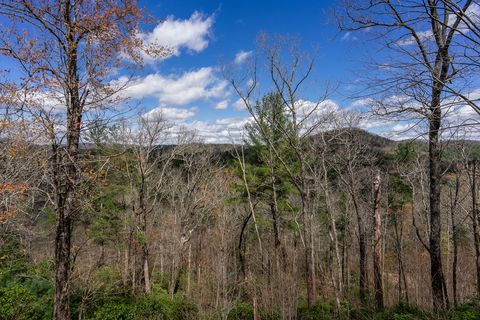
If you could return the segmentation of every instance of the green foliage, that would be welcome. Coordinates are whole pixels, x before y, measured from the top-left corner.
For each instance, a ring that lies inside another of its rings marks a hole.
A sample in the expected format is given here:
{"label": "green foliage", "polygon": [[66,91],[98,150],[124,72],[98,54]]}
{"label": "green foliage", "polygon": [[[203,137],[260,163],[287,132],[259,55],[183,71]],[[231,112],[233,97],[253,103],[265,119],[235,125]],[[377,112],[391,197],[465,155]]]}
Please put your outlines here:
{"label": "green foliage", "polygon": [[19,248],[19,245],[16,239],[12,238],[3,239],[0,243],[0,286],[7,286],[9,283],[13,282],[17,274],[23,272],[27,269],[27,262],[28,258],[23,254]]}
{"label": "green foliage", "polygon": [[414,145],[410,143],[406,142],[408,143],[400,143],[397,148],[392,159],[399,163],[407,163],[411,162],[416,158],[417,154],[417,150],[416,150]]}
{"label": "green foliage", "polygon": [[174,310],[173,309],[173,304],[167,294],[153,293],[155,294],[145,296],[137,302],[136,307],[136,319],[161,319],[165,320],[169,319],[173,319]]}
{"label": "green foliage", "polygon": [[377,311],[370,309],[361,309],[352,311],[351,315],[351,319],[364,320],[425,320],[432,319],[429,315],[417,307],[413,305],[402,302],[397,305],[391,308],[387,308],[382,311]]}
{"label": "green foliage", "polygon": [[453,309],[449,312],[449,319],[454,320],[473,320],[480,319],[480,307],[478,304],[470,303],[466,303],[468,304],[463,304]]}
{"label": "green foliage", "polygon": [[100,289],[105,292],[111,294],[117,291],[121,287],[122,283],[121,273],[116,269],[112,267],[107,266],[103,266],[97,270],[94,276],[95,279],[98,284]]}
{"label": "green foliage", "polygon": [[280,314],[274,311],[266,310],[261,310],[260,314],[260,318],[263,320],[280,320],[281,318]]}
{"label": "green foliage", "polygon": [[111,319],[132,320],[189,320],[198,319],[198,311],[197,306],[183,297],[183,296],[176,294],[172,300],[166,291],[158,286],[154,286],[151,294],[135,298],[125,299],[120,299],[114,296],[109,299],[104,300],[100,306],[94,313],[92,319],[97,320]]}
{"label": "green foliage", "polygon": [[118,230],[119,221],[118,217],[113,216],[109,215],[102,215],[95,219],[89,229],[88,232],[89,237],[99,244],[103,244],[110,240],[112,240],[116,234],[116,230]]}
{"label": "green foliage", "polygon": [[89,226],[88,233],[89,237],[99,244],[115,243],[122,227],[122,217],[126,208],[122,200],[125,194],[128,194],[128,189],[125,185],[124,180],[120,174],[119,174],[113,170],[108,174],[108,185],[100,185],[96,186],[98,194],[93,201],[93,211],[88,219]]}
{"label": "green foliage", "polygon": [[[0,320],[7,319],[26,319],[32,309],[35,311],[35,316],[31,319],[50,319],[53,312],[53,285],[52,260],[47,260],[34,264],[24,252],[18,240],[14,235],[8,234],[3,234],[0,238],[0,306],[1,310],[0,315]],[[7,314],[15,314],[17,309],[21,312],[18,318],[5,316]]]}
{"label": "green foliage", "polygon": [[131,304],[115,302],[110,302],[103,305],[98,308],[94,315],[93,320],[136,320],[136,306]]}
{"label": "green foliage", "polygon": [[348,309],[348,305],[344,304],[341,305],[341,308],[338,313],[336,306],[334,302],[324,301],[319,300],[313,305],[309,307],[308,305],[304,303],[300,304],[297,310],[297,315],[299,320],[316,320],[339,319],[347,319]]}
{"label": "green foliage", "polygon": [[401,209],[405,204],[411,201],[412,197],[412,192],[411,187],[404,182],[399,176],[393,175],[389,175],[389,181],[388,196],[389,204],[392,209],[397,210]]}
{"label": "green foliage", "polygon": [[42,319],[41,314],[39,311],[39,306],[36,298],[28,289],[21,285],[17,284],[10,287],[0,289],[0,319],[5,320],[17,320]]}
{"label": "green foliage", "polygon": [[56,218],[54,210],[52,206],[50,205],[46,205],[41,211],[42,215],[41,216],[42,219],[40,221],[42,225],[48,228],[48,227],[52,227],[55,226],[56,222]]}
{"label": "green foliage", "polygon": [[173,300],[173,307],[172,320],[191,320],[198,319],[198,309],[196,305],[192,302],[180,295],[176,295]]}
{"label": "green foliage", "polygon": [[228,320],[253,320],[254,318],[254,313],[253,308],[250,304],[244,303],[238,303],[232,308],[228,314],[227,319]]}

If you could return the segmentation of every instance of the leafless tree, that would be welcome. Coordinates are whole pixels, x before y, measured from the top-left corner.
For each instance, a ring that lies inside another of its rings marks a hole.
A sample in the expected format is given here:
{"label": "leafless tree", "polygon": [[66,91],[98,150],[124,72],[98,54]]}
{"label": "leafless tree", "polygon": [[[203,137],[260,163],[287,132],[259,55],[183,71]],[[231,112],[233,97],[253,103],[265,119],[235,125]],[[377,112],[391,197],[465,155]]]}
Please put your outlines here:
{"label": "leafless tree", "polygon": [[[118,88],[112,87],[107,79],[110,71],[114,68],[121,67],[124,61],[120,53],[132,56],[131,61],[140,62],[142,43],[136,36],[139,22],[142,18],[141,11],[134,1],[62,1],[52,0],[30,1],[0,1],[0,13],[9,27],[2,29],[0,41],[0,53],[15,64],[22,75],[18,81],[12,80],[8,87],[10,89],[8,95],[3,97],[4,103],[28,111],[30,117],[41,119],[49,136],[51,147],[51,156],[49,164],[53,191],[51,201],[57,216],[57,227],[55,245],[55,319],[70,319],[69,298],[70,294],[71,244],[73,223],[78,212],[79,186],[82,182],[82,174],[80,148],[81,132],[84,127],[84,117],[88,111],[114,102]],[[165,51],[159,50],[156,54],[165,54]]]}
{"label": "leafless tree", "polygon": [[165,187],[164,179],[176,152],[173,147],[169,149],[167,144],[172,138],[169,133],[171,126],[163,117],[161,113],[139,115],[134,121],[124,121],[112,130],[112,143],[122,145],[126,166],[120,170],[125,170],[133,196],[132,210],[133,215],[132,220],[133,224],[130,228],[130,242],[133,241],[133,252],[127,254],[126,258],[134,260],[126,263],[131,271],[132,288],[135,293],[139,284],[143,283],[143,291],[148,294],[151,290],[149,259],[149,244],[147,231],[153,211],[158,209],[157,207],[161,201],[160,190]]}
{"label": "leafless tree", "polygon": [[[259,44],[258,57],[262,57],[265,64],[265,69],[269,75],[269,80],[275,91],[282,99],[285,106],[285,111],[292,123],[292,133],[285,131],[285,138],[295,155],[300,167],[299,172],[294,172],[288,162],[275,147],[274,142],[270,141],[266,134],[264,136],[274,155],[283,165],[293,184],[300,194],[300,211],[299,215],[303,221],[303,238],[305,249],[305,261],[308,305],[312,305],[315,297],[315,281],[313,239],[313,227],[314,209],[312,205],[312,188],[308,173],[313,171],[308,161],[305,146],[305,139],[318,128],[318,123],[312,120],[322,107],[326,99],[326,92],[313,102],[307,103],[301,99],[302,90],[311,75],[315,62],[315,58],[301,52],[298,48],[298,40],[286,37],[277,37],[272,41],[264,34],[259,36]],[[254,60],[243,74],[237,76],[226,73],[227,77],[256,123],[261,127],[256,108],[254,104],[255,95],[259,89],[259,83],[257,65],[258,61]]]}
{"label": "leafless tree", "polygon": [[371,103],[377,113],[390,116],[399,116],[414,122],[426,123],[429,149],[429,212],[430,226],[428,251],[431,259],[431,284],[434,308],[438,310],[447,308],[448,297],[443,285],[444,281],[440,243],[441,229],[441,212],[440,207],[441,179],[442,173],[440,169],[442,121],[444,114],[460,102],[464,103],[469,99],[464,99],[465,77],[471,70],[470,64],[463,59],[461,54],[464,48],[459,44],[461,36],[460,31],[465,20],[471,17],[475,2],[470,0],[458,2],[454,1],[409,1],[395,2],[387,0],[379,1],[343,1],[344,8],[339,11],[340,28],[348,31],[371,30],[376,41],[385,47],[391,57],[388,62],[376,63],[376,74],[368,81],[369,91],[373,96]]}

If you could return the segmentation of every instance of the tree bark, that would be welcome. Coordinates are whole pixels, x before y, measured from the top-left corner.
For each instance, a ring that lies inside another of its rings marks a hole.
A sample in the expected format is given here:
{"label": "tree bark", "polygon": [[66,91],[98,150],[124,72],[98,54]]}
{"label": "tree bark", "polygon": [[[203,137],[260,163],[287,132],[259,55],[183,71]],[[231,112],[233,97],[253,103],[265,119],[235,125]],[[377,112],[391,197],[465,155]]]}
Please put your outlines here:
{"label": "tree bark", "polygon": [[472,209],[472,225],[474,236],[475,259],[476,275],[476,291],[477,297],[480,296],[480,237],[478,227],[478,211],[477,194],[476,167],[477,165],[475,159],[470,166],[472,166],[471,181],[471,187]]}
{"label": "tree bark", "polygon": [[[313,249],[313,232],[312,228],[313,218],[307,198],[309,197],[304,194],[301,196],[302,198],[303,215],[304,225],[305,251],[306,274],[307,294],[307,300],[308,306],[312,306],[314,302],[314,289],[315,291],[314,282]],[[303,190],[307,189],[305,187]]]}
{"label": "tree bark", "polygon": [[[402,211],[399,215],[398,212],[395,213],[396,215],[394,219],[394,225],[396,244],[396,252],[398,267],[398,298],[400,303],[402,296],[402,281],[404,288],[405,294],[404,296],[407,303],[409,302],[408,286],[405,273],[405,266],[403,258],[403,246],[402,242],[403,236],[403,219],[399,222],[398,220],[403,212],[403,205],[402,207]],[[400,227],[398,226],[400,222]]]}
{"label": "tree bark", "polygon": [[441,221],[440,198],[440,185],[441,174],[439,165],[441,158],[441,153],[439,143],[439,134],[441,119],[440,98],[441,90],[434,86],[432,96],[431,113],[429,121],[429,187],[430,221],[429,248],[431,267],[431,285],[433,301],[433,306],[435,310],[444,310],[447,306],[446,302],[447,298],[444,291],[443,284],[443,273],[441,251]]}
{"label": "tree bark", "polygon": [[381,264],[382,248],[382,225],[380,207],[380,174],[378,173],[375,178],[373,184],[373,211],[375,224],[374,225],[374,235],[373,258],[374,277],[375,293],[375,300],[377,309],[383,309],[384,305],[383,289],[382,270]]}
{"label": "tree bark", "polygon": [[[460,183],[459,175],[457,172],[456,176],[455,187],[455,193],[454,198],[451,204],[451,212],[452,233],[453,251],[452,274],[452,278],[453,300],[454,306],[457,306],[458,301],[457,284],[457,277],[458,255],[458,228],[455,219],[455,211],[458,203],[458,199]],[[477,289],[478,287],[478,270],[477,268]]]}
{"label": "tree bark", "polygon": [[65,8],[67,20],[67,24],[70,28],[67,38],[68,51],[67,52],[67,77],[66,81],[67,101],[67,144],[64,153],[58,150],[59,146],[54,146],[55,167],[54,172],[54,177],[56,189],[56,214],[57,220],[55,244],[55,283],[54,316],[55,320],[66,320],[70,319],[70,261],[72,230],[73,229],[72,216],[77,203],[76,189],[80,178],[80,169],[78,165],[78,152],[83,108],[79,95],[79,86],[77,66],[78,62],[77,51],[77,46],[75,42],[73,27],[70,18],[70,6],[66,4]]}
{"label": "tree bark", "polygon": [[359,257],[359,294],[360,300],[362,304],[366,304],[366,280],[367,276],[366,263],[367,263],[366,258],[366,237],[365,230],[363,224],[363,220],[361,216],[356,198],[353,191],[351,191],[351,194],[356,214],[357,218],[358,230],[358,235]]}
{"label": "tree bark", "polygon": [[69,284],[70,264],[71,236],[72,228],[71,218],[63,211],[57,212],[58,218],[56,231],[55,246],[55,293],[54,318],[59,320],[62,319],[70,319],[70,286]]}

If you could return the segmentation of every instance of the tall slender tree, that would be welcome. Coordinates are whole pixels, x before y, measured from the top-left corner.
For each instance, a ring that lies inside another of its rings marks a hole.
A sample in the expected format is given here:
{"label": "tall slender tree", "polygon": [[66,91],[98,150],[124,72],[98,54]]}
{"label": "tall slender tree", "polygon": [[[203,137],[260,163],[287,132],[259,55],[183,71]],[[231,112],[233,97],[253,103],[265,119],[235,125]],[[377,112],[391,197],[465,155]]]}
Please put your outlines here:
{"label": "tall slender tree", "polygon": [[84,115],[93,110],[115,104],[118,99],[117,93],[124,85],[112,85],[108,76],[112,70],[123,65],[141,62],[141,50],[154,54],[166,54],[168,50],[146,48],[137,37],[138,25],[143,15],[135,0],[105,0],[101,1],[87,0],[80,1],[46,0],[31,1],[19,0],[0,1],[0,14],[5,19],[0,37],[0,53],[15,63],[21,74],[11,79],[7,96],[3,98],[6,103],[15,107],[44,125],[44,130],[48,134],[51,152],[48,176],[52,193],[50,199],[56,215],[55,262],[55,280],[54,319],[70,319],[70,306],[71,250],[74,222],[79,213],[80,187],[82,183],[82,171],[80,146],[82,131],[85,127]]}
{"label": "tall slender tree", "polygon": [[429,224],[430,228],[428,250],[430,257],[431,288],[434,308],[438,310],[444,309],[449,305],[442,263],[441,240],[441,210],[440,201],[442,172],[440,168],[442,121],[444,114],[459,102],[464,103],[465,75],[471,71],[472,65],[463,54],[466,44],[462,32],[465,20],[475,16],[473,9],[475,2],[471,0],[459,1],[444,0],[440,1],[431,0],[420,2],[411,0],[398,2],[387,0],[379,1],[343,1],[344,8],[339,11],[340,27],[344,30],[353,31],[367,29],[377,31],[375,41],[390,51],[392,56],[388,61],[382,61],[376,65],[383,65],[382,72],[373,76],[367,80],[369,92],[373,97],[371,101],[376,113],[392,117],[398,116],[425,122],[427,127],[429,182]]}

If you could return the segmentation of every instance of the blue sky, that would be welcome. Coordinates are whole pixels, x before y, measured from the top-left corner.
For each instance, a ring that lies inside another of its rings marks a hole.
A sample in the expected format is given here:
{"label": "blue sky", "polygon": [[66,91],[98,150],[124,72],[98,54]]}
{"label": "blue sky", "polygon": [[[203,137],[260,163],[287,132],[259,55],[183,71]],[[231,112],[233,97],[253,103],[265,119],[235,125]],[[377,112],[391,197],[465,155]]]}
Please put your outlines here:
{"label": "blue sky", "polygon": [[[352,97],[354,88],[359,89],[363,83],[359,80],[373,73],[388,73],[388,65],[393,60],[391,51],[378,51],[381,44],[367,41],[373,32],[339,32],[332,13],[339,1],[300,0],[296,1],[248,0],[240,1],[198,0],[140,0],[146,11],[154,20],[148,25],[143,25],[139,36],[146,44],[160,44],[172,49],[172,55],[166,58],[145,57],[145,66],[137,71],[132,81],[122,95],[128,98],[129,107],[115,114],[131,116],[138,114],[160,114],[174,124],[172,131],[177,132],[185,128],[196,131],[199,138],[208,143],[226,143],[239,140],[245,125],[251,118],[231,86],[221,73],[221,65],[230,64],[240,69],[248,64],[248,58],[255,49],[258,33],[290,35],[299,39],[302,52],[318,52],[315,67],[304,90],[298,96],[305,108],[313,105],[325,92],[325,83],[330,83],[331,89],[324,104],[319,109],[336,111],[346,109],[363,110],[371,104],[371,100]],[[366,118],[358,126],[394,139],[402,139],[417,136],[418,132],[405,132],[416,122]],[[457,105],[448,111],[457,120],[472,118],[478,122],[478,115],[465,105]],[[42,98],[48,108],[57,109],[60,100],[60,111],[64,111],[65,107],[62,99],[46,92],[35,99]],[[128,75],[121,70],[115,70],[107,81],[123,84]],[[371,57],[379,58],[377,68],[366,72],[364,61]],[[469,88],[471,94],[480,100],[480,83],[473,81],[475,87]],[[387,98],[395,104],[405,98],[389,92]],[[410,47],[408,34],[403,42],[396,42],[401,49]],[[420,33],[429,35],[428,26],[420,25]],[[260,87],[264,90],[268,80],[259,77]],[[480,18],[480,6],[475,6],[476,15]],[[254,98],[260,98],[265,92],[259,91]],[[426,36],[424,42],[430,42],[432,37]]]}
{"label": "blue sky", "polygon": [[208,142],[222,141],[227,142],[230,134],[237,135],[248,117],[247,111],[242,110],[232,89],[225,81],[219,70],[221,65],[234,62],[240,53],[248,53],[255,49],[257,35],[261,32],[272,34],[288,34],[299,38],[303,50],[307,51],[319,48],[318,60],[304,99],[314,99],[323,93],[323,84],[327,80],[338,88],[328,96],[340,107],[348,106],[350,102],[346,97],[344,88],[354,79],[352,71],[355,62],[350,54],[359,45],[338,30],[331,15],[335,1],[316,1],[310,0],[293,2],[289,1],[220,1],[166,0],[164,1],[145,1],[144,4],[150,14],[161,21],[156,25],[146,27],[145,37],[174,47],[175,55],[163,60],[151,61],[137,74],[137,81],[127,93],[147,111],[156,112],[160,110],[167,117],[176,122],[199,131],[199,135]]}

